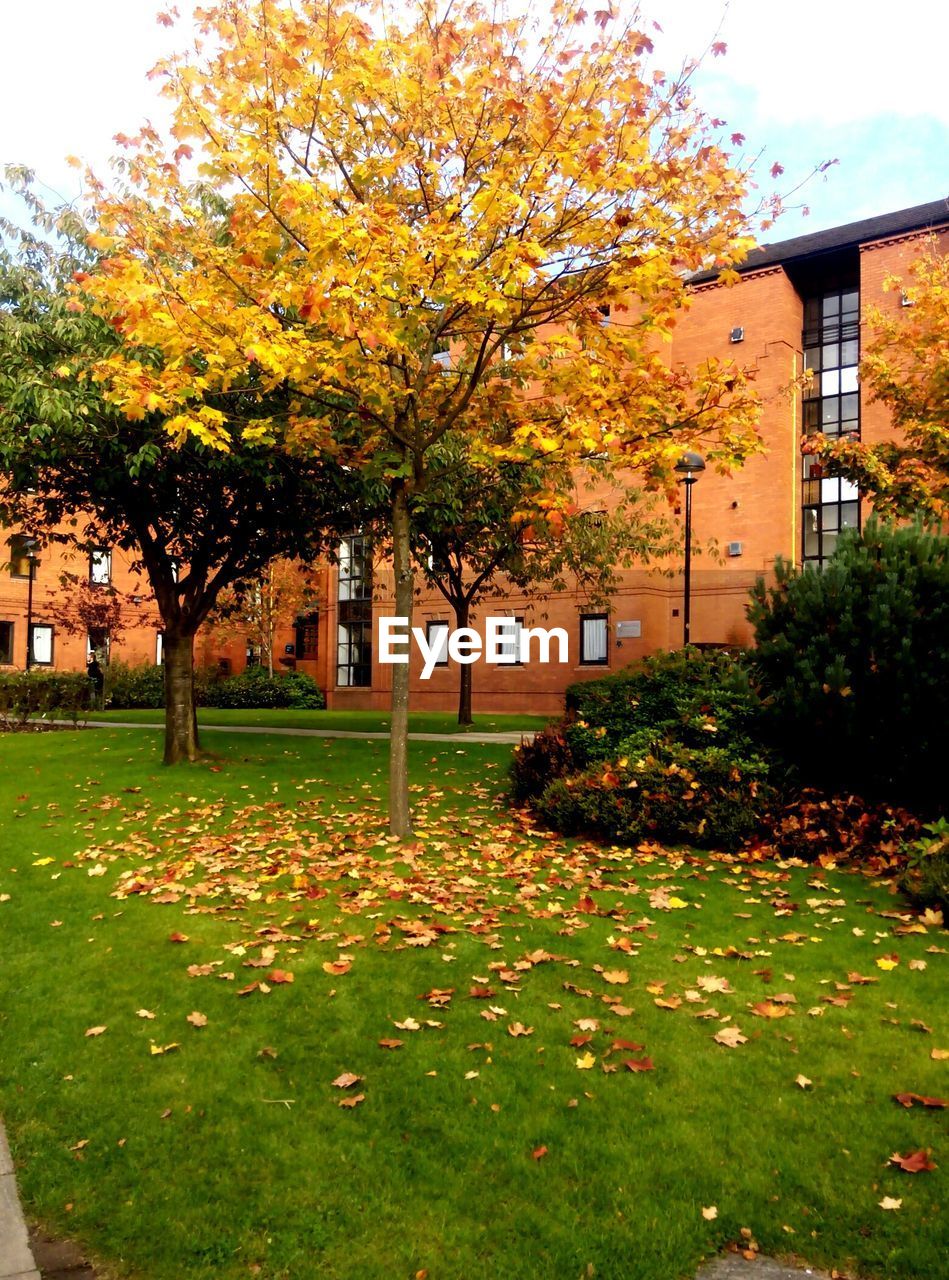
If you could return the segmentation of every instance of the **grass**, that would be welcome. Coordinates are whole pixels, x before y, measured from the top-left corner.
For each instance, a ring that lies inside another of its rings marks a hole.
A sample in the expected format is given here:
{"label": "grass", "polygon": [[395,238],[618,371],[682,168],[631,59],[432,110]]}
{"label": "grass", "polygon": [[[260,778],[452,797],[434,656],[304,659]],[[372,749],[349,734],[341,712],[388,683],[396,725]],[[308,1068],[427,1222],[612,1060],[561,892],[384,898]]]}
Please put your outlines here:
{"label": "grass", "polygon": [[[389,732],[390,716],[387,712],[365,711],[316,711],[285,709],[255,709],[237,710],[210,708],[200,708],[198,712],[199,724],[221,726],[258,726],[274,728],[329,729],[355,732]],[[455,713],[425,712],[411,712],[410,717],[410,732],[443,734],[502,732],[535,732],[549,722],[549,718],[520,714],[489,714],[476,716],[473,726],[459,727]],[[160,725],[164,724],[164,712],[160,710],[110,710],[96,713],[91,718],[98,720]]]}
{"label": "grass", "polygon": [[[533,833],[495,805],[510,749],[480,744],[412,744],[418,844],[398,849],[384,840],[385,742],[214,736],[214,755],[193,768],[163,770],[155,738],[105,730],[8,737],[0,802],[0,1098],[29,1214],[92,1251],[109,1275],[155,1280],[186,1277],[363,1280],[390,1277],[675,1280],[749,1229],[764,1252],[792,1254],[860,1276],[935,1280],[945,1264],[946,1113],[894,1103],[895,1092],[946,1096],[946,1064],[930,1051],[949,1046],[943,931],[901,918],[888,888],[843,872],[598,849]],[[913,1175],[887,1165],[889,1155],[931,1148],[938,1169]],[[779,1020],[755,1016],[750,1006],[785,992],[797,1000]],[[736,1024],[748,1040],[733,1050],[715,1043],[714,1033]],[[342,1071],[363,1077],[351,1090],[332,1085]],[[649,1057],[655,1069],[631,1072],[622,1063]],[[725,978],[732,992],[706,992],[709,978]],[[294,974],[292,984],[266,979],[274,969]],[[644,1047],[609,1052],[617,1037]],[[878,1207],[885,1195],[902,1201],[895,1212]]]}

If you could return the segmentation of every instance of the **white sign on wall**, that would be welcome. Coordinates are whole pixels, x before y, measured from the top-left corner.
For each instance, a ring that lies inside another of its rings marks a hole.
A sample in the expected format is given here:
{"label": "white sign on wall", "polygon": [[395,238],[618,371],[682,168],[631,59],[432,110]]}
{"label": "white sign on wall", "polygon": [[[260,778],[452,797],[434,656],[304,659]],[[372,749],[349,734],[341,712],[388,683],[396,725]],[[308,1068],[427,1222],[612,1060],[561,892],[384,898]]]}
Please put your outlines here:
{"label": "white sign on wall", "polygon": [[641,621],[637,620],[617,621],[617,639],[621,640],[624,639],[641,638],[642,632],[642,626]]}

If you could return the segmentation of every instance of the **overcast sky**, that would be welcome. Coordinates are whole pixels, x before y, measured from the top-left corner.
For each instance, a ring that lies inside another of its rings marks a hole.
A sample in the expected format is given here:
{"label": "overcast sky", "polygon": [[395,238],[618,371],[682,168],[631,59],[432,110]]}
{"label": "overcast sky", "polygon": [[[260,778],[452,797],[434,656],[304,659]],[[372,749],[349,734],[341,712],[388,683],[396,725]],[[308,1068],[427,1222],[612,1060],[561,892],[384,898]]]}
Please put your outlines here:
{"label": "overcast sky", "polygon": [[[705,0],[646,0],[643,11],[662,25],[665,35],[656,37],[658,63],[668,68],[685,52],[698,53],[706,46],[721,21],[727,56],[709,60],[697,84],[699,103],[746,136],[750,155],[763,149],[762,186],[768,188],[767,172],[775,161],[786,168],[785,182],[832,158],[840,161],[824,177],[813,180],[798,199],[811,207],[808,219],[789,211],[765,237],[780,239],[949,196],[949,95],[946,91],[945,52],[949,45],[949,6],[936,0],[903,0],[896,5],[875,0],[797,0],[789,5],[763,0]],[[146,70],[182,38],[155,23],[156,0],[0,0],[0,163],[27,163],[53,189],[70,198],[77,193],[77,176],[63,161],[71,153],[104,170],[114,132],[133,132],[144,118],[161,119],[162,109]],[[11,213],[11,204],[0,196],[0,211]],[[183,13],[190,9],[189,0],[178,0]]]}

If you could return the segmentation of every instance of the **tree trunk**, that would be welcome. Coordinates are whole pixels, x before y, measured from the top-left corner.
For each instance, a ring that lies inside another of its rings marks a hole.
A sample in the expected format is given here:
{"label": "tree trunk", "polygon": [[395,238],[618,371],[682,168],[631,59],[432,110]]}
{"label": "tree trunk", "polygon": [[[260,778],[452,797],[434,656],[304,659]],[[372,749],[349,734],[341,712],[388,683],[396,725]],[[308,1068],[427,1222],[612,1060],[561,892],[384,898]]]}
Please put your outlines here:
{"label": "tree trunk", "polygon": [[[408,792],[408,735],[409,667],[408,663],[392,665],[389,789],[389,808],[390,834],[406,839],[412,834]],[[413,608],[413,579],[410,544],[410,521],[407,490],[404,479],[398,478],[393,483],[391,491],[391,508],[395,594],[395,616],[407,618],[410,628]]]}
{"label": "tree trunk", "polygon": [[164,680],[165,692],[165,741],[164,764],[174,764],[184,760],[194,761],[200,755],[194,695],[193,656],[193,635],[170,634],[166,629],[163,639]]}
{"label": "tree trunk", "polygon": [[[473,725],[472,706],[472,692],[474,664],[459,664],[460,673],[458,713],[458,724],[464,726]],[[457,630],[469,626],[470,602],[466,600],[462,603],[455,603],[454,610]]]}

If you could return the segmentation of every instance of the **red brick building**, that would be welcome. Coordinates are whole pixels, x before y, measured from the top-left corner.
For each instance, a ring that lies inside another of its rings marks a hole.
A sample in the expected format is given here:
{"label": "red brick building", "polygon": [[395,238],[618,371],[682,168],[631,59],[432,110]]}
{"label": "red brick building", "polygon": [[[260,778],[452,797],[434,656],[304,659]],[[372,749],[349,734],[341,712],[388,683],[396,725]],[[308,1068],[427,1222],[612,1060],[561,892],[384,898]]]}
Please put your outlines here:
{"label": "red brick building", "polygon": [[[698,548],[715,539],[723,556],[718,562],[700,554],[693,562],[691,636],[697,644],[745,644],[751,640],[744,605],[756,576],[769,574],[776,557],[817,564],[831,554],[840,529],[860,525],[863,503],[847,481],[822,477],[800,450],[801,434],[814,429],[833,435],[855,431],[873,443],[890,430],[886,409],[863,396],[857,379],[864,307],[900,308],[900,296],[882,291],[885,275],[902,273],[932,233],[949,249],[949,205],[943,200],[757,249],[740,270],[740,283],[728,288],[711,275],[692,282],[692,305],[676,327],[669,361],[692,366],[712,354],[755,367],[763,406],[762,431],[766,450],[729,478],[706,471],[693,487],[693,537]],[[482,632],[486,616],[507,616],[529,627],[563,628],[569,639],[568,662],[474,665],[474,711],[558,711],[566,684],[615,670],[652,651],[682,644],[683,575],[644,570],[623,571],[608,608],[591,608],[577,591],[550,592],[540,602],[512,593],[477,608],[471,624]],[[373,561],[368,541],[357,532],[344,546],[339,567],[326,568],[315,608],[285,632],[275,656],[315,676],[333,708],[384,708],[388,702],[392,668],[379,662],[378,619],[393,614],[391,570]],[[156,661],[159,622],[144,585],[130,575],[121,554],[111,557],[111,578],[124,593],[141,592],[141,604],[128,606],[130,626],[115,655],[133,661]],[[25,610],[28,581],[20,571],[0,583],[0,660],[22,667],[26,650]],[[451,709],[457,702],[458,669],[453,662],[438,666],[428,680],[421,680],[421,656],[412,648],[412,705],[417,709]],[[55,667],[78,667],[86,658],[83,640],[34,633]],[[432,635],[455,623],[442,597],[428,592],[418,600],[415,623]],[[44,556],[34,584],[34,625],[44,626],[42,607],[58,582],[59,552]],[[225,657],[238,669],[245,658],[240,644],[218,654],[212,637],[202,644],[199,636],[198,660],[210,665]],[[582,494],[581,504],[594,512],[610,501],[608,490]],[[789,391],[806,368],[815,371],[807,394]]]}

